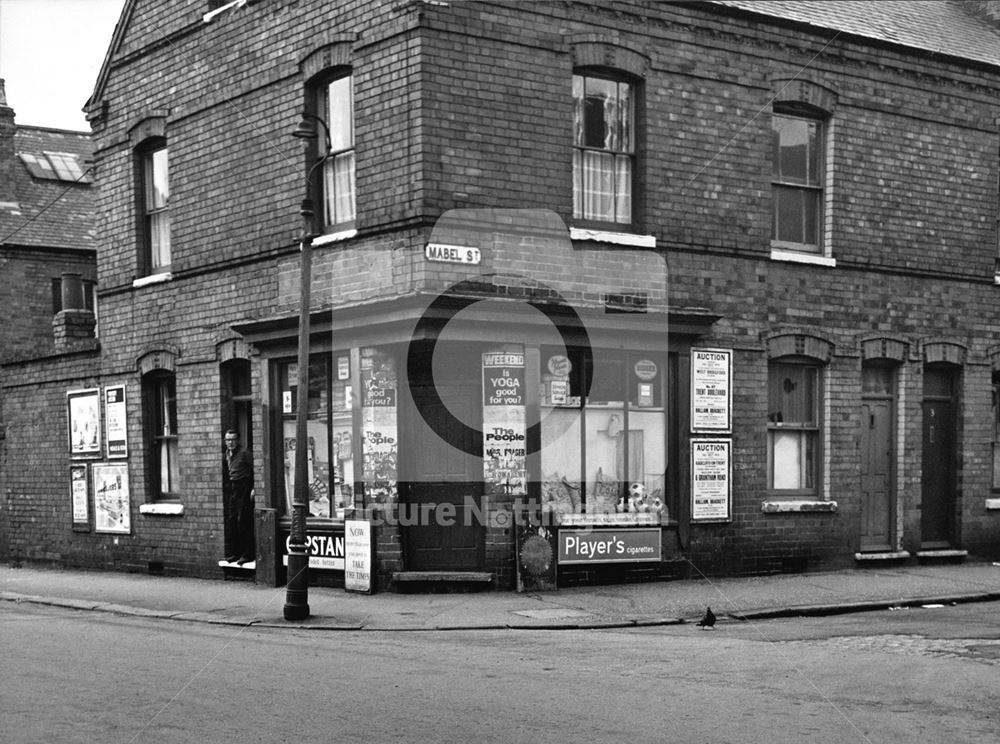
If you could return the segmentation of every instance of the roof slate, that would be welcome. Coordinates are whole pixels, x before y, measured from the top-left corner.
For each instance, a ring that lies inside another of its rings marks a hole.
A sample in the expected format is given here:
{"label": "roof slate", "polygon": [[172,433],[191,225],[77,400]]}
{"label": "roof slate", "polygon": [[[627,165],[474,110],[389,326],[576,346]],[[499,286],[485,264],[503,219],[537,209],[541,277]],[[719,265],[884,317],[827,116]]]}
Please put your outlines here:
{"label": "roof slate", "polygon": [[994,25],[973,15],[979,3],[957,0],[708,0],[714,4],[748,11],[899,45],[926,52],[942,54],[1000,67],[1000,30]]}
{"label": "roof slate", "polygon": [[92,148],[88,134],[38,127],[18,126],[14,138],[16,203],[0,203],[0,245],[17,245],[35,247],[72,248],[96,250],[96,194],[88,179],[79,183],[33,177],[20,155],[25,153],[41,157],[43,152],[71,153],[83,160],[91,158]]}

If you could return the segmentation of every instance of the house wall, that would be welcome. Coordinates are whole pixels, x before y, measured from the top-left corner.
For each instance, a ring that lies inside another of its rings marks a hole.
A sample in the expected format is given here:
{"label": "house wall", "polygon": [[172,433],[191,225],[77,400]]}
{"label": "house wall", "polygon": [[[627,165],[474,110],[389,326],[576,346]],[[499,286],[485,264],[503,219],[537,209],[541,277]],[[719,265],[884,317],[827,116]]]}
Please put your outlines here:
{"label": "house wall", "polygon": [[[922,373],[927,343],[946,339],[967,348],[962,374],[957,512],[961,545],[978,554],[996,555],[1000,512],[985,508],[991,485],[990,353],[999,341],[996,288],[997,70],[843,38],[831,41],[792,27],[686,5],[517,3],[391,4],[280,0],[249,4],[203,25],[197,8],[186,3],[138,2],[103,91],[108,114],[94,122],[100,199],[101,353],[90,369],[64,368],[36,393],[23,386],[8,392],[7,461],[24,461],[38,432],[25,419],[39,409],[56,413],[68,387],[126,381],[130,398],[129,441],[142,442],[137,362],[150,349],[176,353],[185,509],[183,516],[133,515],[134,534],[128,541],[71,533],[56,505],[64,500],[68,456],[55,454],[43,463],[45,496],[24,482],[14,490],[41,500],[19,516],[11,553],[89,565],[139,565],[161,559],[181,572],[210,573],[221,546],[217,351],[240,323],[295,316],[298,308],[298,205],[304,191],[302,146],[289,136],[304,101],[299,62],[325,44],[350,42],[355,82],[359,235],[313,251],[313,310],[437,291],[463,271],[430,272],[420,256],[438,217],[452,209],[546,209],[571,224],[572,104],[569,84],[575,63],[615,63],[626,57],[641,68],[640,176],[641,231],[652,236],[668,267],[669,306],[700,309],[721,318],[695,344],[734,349],[733,520],[722,525],[692,525],[684,549],[699,572],[733,574],[850,565],[858,545],[861,340],[874,334],[901,340],[908,349],[900,367],[896,473],[901,549],[919,550]],[[827,227],[835,267],[772,260],[769,113],[776,80],[807,80],[835,92],[832,207]],[[781,331],[814,334],[833,345],[824,380],[828,406],[823,492],[836,511],[769,512],[766,476],[767,337]],[[171,175],[172,281],[138,287],[132,126],[152,115],[166,116]],[[480,274],[517,265],[522,273],[559,277],[559,267],[532,264],[538,252],[528,248],[503,266],[483,266]],[[268,419],[264,364],[254,364],[255,422],[263,444]],[[135,506],[146,501],[144,456],[138,445],[129,460]],[[595,303],[586,275],[571,299]]]}

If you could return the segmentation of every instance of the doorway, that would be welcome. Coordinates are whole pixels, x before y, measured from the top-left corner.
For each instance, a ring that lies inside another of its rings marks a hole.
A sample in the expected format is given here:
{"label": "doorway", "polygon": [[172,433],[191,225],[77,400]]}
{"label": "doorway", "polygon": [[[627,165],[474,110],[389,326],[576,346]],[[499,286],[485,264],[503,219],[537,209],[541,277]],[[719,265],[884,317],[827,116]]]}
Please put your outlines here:
{"label": "doorway", "polygon": [[895,530],[895,506],[893,468],[895,456],[894,438],[895,400],[895,369],[887,366],[865,366],[862,371],[861,437],[860,447],[861,465],[861,515],[860,548],[861,552],[887,552],[892,550]]}
{"label": "doorway", "polygon": [[926,367],[924,373],[922,443],[921,534],[921,549],[938,549],[950,547],[953,536],[952,514],[954,509],[956,445],[955,426],[955,394],[957,373],[950,367]]}
{"label": "doorway", "polygon": [[[482,416],[481,359],[477,349],[467,345],[439,345],[436,350],[430,345],[420,351],[416,374],[410,373],[409,390],[412,401],[405,423],[405,474],[401,496],[400,524],[403,529],[404,552],[407,569],[414,571],[475,571],[483,568],[485,529],[480,522],[483,488],[483,458],[471,453],[482,452]],[[468,427],[449,427],[462,441],[445,442],[437,432],[446,430],[456,418]]]}

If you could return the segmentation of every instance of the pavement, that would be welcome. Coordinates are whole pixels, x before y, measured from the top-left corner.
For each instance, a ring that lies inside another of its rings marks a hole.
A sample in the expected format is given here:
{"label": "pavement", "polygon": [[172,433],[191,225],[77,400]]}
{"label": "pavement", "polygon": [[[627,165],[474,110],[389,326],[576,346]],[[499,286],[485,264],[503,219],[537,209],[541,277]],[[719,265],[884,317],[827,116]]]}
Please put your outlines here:
{"label": "pavement", "polygon": [[710,605],[722,624],[768,618],[884,611],[927,605],[1000,600],[1000,563],[969,560],[960,564],[867,567],[837,571],[738,578],[706,578],[663,582],[566,588],[546,592],[524,593],[500,591],[423,594],[380,593],[365,595],[328,587],[308,587],[309,618],[299,621],[284,620],[285,588],[261,586],[250,581],[216,580],[112,572],[59,570],[32,566],[0,569],[0,600],[157,619],[239,626],[351,631],[439,631],[485,629],[594,629],[694,623]]}

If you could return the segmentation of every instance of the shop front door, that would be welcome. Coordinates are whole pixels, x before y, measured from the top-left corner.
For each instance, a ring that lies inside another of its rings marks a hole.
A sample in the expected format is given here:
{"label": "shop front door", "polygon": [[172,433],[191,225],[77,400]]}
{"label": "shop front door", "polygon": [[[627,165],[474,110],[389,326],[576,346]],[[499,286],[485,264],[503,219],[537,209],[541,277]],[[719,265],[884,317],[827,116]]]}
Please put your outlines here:
{"label": "shop front door", "polygon": [[[401,518],[403,546],[407,571],[469,571],[483,569],[485,529],[481,523],[483,459],[470,453],[481,452],[482,443],[478,425],[470,424],[482,421],[481,390],[475,366],[458,363],[446,370],[440,370],[433,385],[419,379],[410,388],[415,409],[408,418],[405,446],[409,454],[406,465],[409,476],[404,484]],[[471,425],[460,435],[469,441],[447,443],[437,433],[446,429],[452,416]]]}

